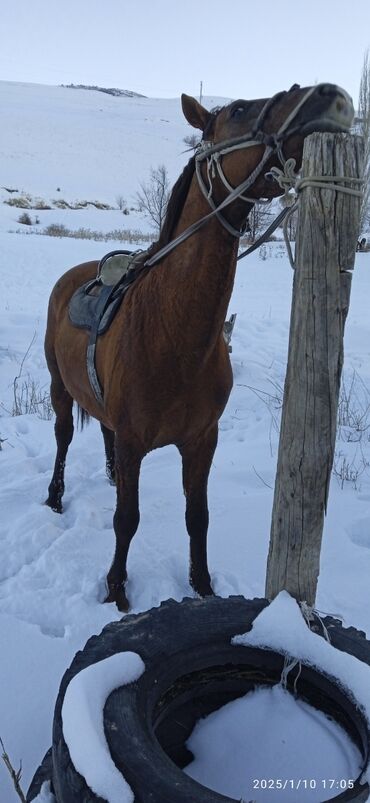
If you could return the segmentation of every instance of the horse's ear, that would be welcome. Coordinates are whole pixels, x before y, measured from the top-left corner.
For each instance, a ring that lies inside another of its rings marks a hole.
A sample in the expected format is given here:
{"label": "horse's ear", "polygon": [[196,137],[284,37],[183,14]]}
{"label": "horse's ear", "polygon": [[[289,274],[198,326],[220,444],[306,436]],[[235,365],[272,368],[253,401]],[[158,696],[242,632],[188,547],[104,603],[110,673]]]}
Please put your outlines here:
{"label": "horse's ear", "polygon": [[209,112],[194,98],[185,94],[182,94],[181,98],[183,114],[190,125],[203,131],[204,131],[208,123],[212,116],[210,112]]}

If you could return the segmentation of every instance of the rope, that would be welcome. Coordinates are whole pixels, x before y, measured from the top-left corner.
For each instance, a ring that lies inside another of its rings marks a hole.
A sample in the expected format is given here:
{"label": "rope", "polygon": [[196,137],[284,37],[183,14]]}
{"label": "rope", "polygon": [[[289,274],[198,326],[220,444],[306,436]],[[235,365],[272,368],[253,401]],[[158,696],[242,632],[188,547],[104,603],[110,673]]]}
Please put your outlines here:
{"label": "rope", "polygon": [[299,204],[298,195],[302,190],[310,187],[324,189],[328,189],[337,192],[342,192],[360,198],[362,197],[362,189],[357,189],[343,185],[350,183],[355,184],[362,188],[364,180],[356,177],[338,176],[314,176],[316,175],[299,178],[295,171],[296,161],[290,157],[285,163],[282,169],[278,167],[272,167],[268,175],[274,179],[284,191],[286,198],[290,198],[289,194],[289,190],[294,189],[296,200],[289,208],[286,215],[283,226],[284,239],[291,267],[295,270],[295,263],[290,242],[288,236],[287,227],[292,216],[298,208]]}
{"label": "rope", "polygon": [[298,671],[293,684],[293,691],[296,696],[297,694],[297,683],[299,679],[302,669],[302,664],[300,660],[296,658],[292,658],[285,654],[284,659],[284,665],[281,674],[280,684],[285,691],[288,687],[288,676],[291,671],[297,667],[298,667]]}
{"label": "rope", "polygon": [[[284,654],[284,663],[281,675],[280,683],[283,689],[287,690],[288,686],[288,674],[298,666],[298,670],[293,685],[293,691],[296,696],[297,692],[297,685],[302,669],[302,662],[300,659]],[[300,610],[308,628],[311,630],[311,623],[314,624],[318,620],[320,623],[322,630],[322,635],[326,641],[330,644],[331,640],[327,629],[318,611],[304,601],[300,601],[299,604]]]}
{"label": "rope", "polygon": [[299,604],[303,618],[305,619],[306,623],[311,631],[311,622],[319,621],[321,625],[323,633],[322,634],[325,639],[328,643],[332,643],[327,629],[324,623],[322,618],[317,610],[312,606],[308,605],[305,601],[301,601]]}

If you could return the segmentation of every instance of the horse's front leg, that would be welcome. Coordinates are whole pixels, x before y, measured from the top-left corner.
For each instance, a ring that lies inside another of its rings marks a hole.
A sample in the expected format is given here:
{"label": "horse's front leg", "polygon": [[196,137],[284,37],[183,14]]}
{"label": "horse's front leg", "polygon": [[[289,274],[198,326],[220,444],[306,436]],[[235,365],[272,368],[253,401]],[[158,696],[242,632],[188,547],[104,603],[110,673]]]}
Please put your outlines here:
{"label": "horse's front leg", "polygon": [[207,535],[209,519],[207,499],[207,486],[209,473],[218,438],[218,429],[217,425],[194,443],[188,443],[180,448],[183,464],[183,483],[186,500],[186,524],[190,539],[190,582],[195,591],[202,597],[213,594],[207,562]]}
{"label": "horse's front leg", "polygon": [[128,439],[117,432],[115,439],[115,470],[117,494],[117,503],[113,521],[116,540],[116,547],[113,561],[107,576],[108,593],[105,602],[116,602],[119,611],[126,612],[129,608],[129,603],[125,591],[125,585],[127,578],[126,562],[130,543],[138,527],[140,518],[138,493],[140,466],[144,455],[133,441]]}

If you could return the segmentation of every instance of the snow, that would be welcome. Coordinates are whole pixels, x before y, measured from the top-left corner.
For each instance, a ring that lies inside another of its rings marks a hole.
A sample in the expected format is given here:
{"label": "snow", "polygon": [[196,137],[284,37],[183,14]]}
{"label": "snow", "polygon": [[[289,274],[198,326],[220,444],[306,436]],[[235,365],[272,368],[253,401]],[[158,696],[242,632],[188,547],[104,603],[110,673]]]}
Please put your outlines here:
{"label": "snow", "polygon": [[55,803],[55,797],[50,789],[50,785],[49,781],[44,781],[38,795],[34,798],[33,803]]}
{"label": "snow", "polygon": [[[361,766],[361,755],[343,729],[322,713],[300,700],[295,700],[280,684],[271,688],[263,687],[225,706],[197,723],[187,744],[196,759],[186,767],[185,772],[196,781],[234,800],[248,800],[257,799],[259,803],[285,803],[289,800],[303,800],[307,803],[325,800],[339,793],[335,787],[328,791],[330,778],[344,783],[357,779]],[[301,784],[301,797],[296,797],[300,779],[307,779],[307,789]],[[320,744],[320,750],[312,750],[311,745]],[[271,784],[264,788],[265,781]]]}
{"label": "snow", "polygon": [[73,677],[67,688],[62,709],[63,732],[74,767],[85,779],[89,787],[99,796],[111,803],[133,803],[134,797],[132,791],[112,760],[104,733],[103,711],[106,700],[110,693],[121,686],[131,683],[138,679],[146,668],[139,655],[132,652],[123,652],[104,659],[88,667]]}
{"label": "snow", "polygon": [[[328,791],[324,784],[326,778],[341,781],[356,780],[362,769],[362,757],[342,728],[322,713],[292,696],[285,690],[283,681],[272,688],[262,687],[216,711],[196,725],[187,744],[195,758],[185,771],[196,781],[234,799],[250,799],[258,788],[258,801],[286,801],[288,788],[275,787],[264,789],[253,784],[265,779],[290,780],[296,790],[299,779],[310,779],[313,788],[301,789],[305,801],[322,800],[325,788],[325,800],[339,792],[335,787]],[[233,644],[273,649],[287,657],[288,672],[298,660],[337,680],[348,696],[354,699],[370,723],[370,667],[352,656],[337,650],[327,641],[307,628],[307,622],[295,600],[282,591],[268,608],[264,609],[255,620],[251,631],[233,638]],[[369,769],[364,767],[363,780],[369,780]]]}
{"label": "snow", "polygon": [[55,797],[51,791],[49,782],[43,782],[42,786],[38,795],[34,799],[34,803],[55,803]]}
{"label": "snow", "polygon": [[[188,159],[182,137],[192,132],[181,117],[179,101],[109,97],[100,93],[0,82],[2,175],[0,193],[0,239],[2,286],[0,305],[0,510],[0,644],[5,645],[0,660],[0,733],[11,759],[22,762],[25,789],[50,744],[53,710],[60,681],[75,653],[91,635],[121,617],[114,605],[104,605],[105,577],[114,551],[113,516],[116,493],[106,480],[102,439],[98,423],[93,421],[83,432],[76,431],[67,457],[65,507],[61,517],[44,505],[55,456],[53,421],[40,417],[46,410],[12,417],[15,377],[32,382],[41,395],[47,392],[49,378],[42,349],[48,297],[56,278],[76,263],[101,258],[106,251],[125,246],[121,241],[97,242],[16,233],[20,210],[2,203],[11,197],[4,187],[15,188],[50,201],[59,194],[69,200],[100,200],[115,206],[118,192],[131,204],[140,181],[147,179],[149,168],[165,162],[173,181]],[[284,379],[288,339],[292,272],[281,243],[269,245],[240,263],[229,312],[237,312],[232,358],[235,385],[220,425],[220,437],[209,481],[209,563],[215,592],[221,596],[241,593],[247,598],[263,596],[278,439],[280,392]],[[338,437],[336,465],[338,476],[342,452],[353,469],[353,479],[332,478],[328,511],[324,531],[317,604],[319,610],[341,616],[346,624],[370,632],[369,580],[370,572],[370,460],[369,421],[365,414],[359,430],[343,426]],[[144,461],[140,481],[141,526],[130,547],[127,590],[134,613],[146,610],[171,597],[178,600],[193,593],[188,581],[188,538],[185,527],[180,458],[174,446],[149,454]],[[356,373],[352,406],[368,405],[370,388],[369,254],[356,254],[351,305],[346,327],[344,372],[348,388],[355,369]],[[102,231],[117,227],[150,230],[149,222],[136,212],[124,217],[119,210],[88,210],[30,211],[40,217],[39,230],[51,221],[77,228],[82,225]],[[7,803],[15,798],[5,767],[0,765],[0,788]]]}
{"label": "snow", "polygon": [[351,655],[336,649],[325,639],[308,629],[306,621],[296,601],[287,592],[282,591],[270,605],[256,619],[250,632],[234,637],[233,643],[273,649],[284,654],[288,657],[297,659],[308,665],[318,668],[326,674],[337,679],[340,685],[352,695],[362,709],[370,724],[370,667]]}

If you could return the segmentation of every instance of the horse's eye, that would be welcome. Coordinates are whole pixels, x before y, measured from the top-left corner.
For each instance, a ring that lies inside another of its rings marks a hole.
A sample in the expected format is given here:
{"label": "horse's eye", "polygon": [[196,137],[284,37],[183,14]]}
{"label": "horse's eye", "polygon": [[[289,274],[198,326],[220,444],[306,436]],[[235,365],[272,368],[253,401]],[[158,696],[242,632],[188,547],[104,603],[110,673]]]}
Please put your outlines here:
{"label": "horse's eye", "polygon": [[234,107],[231,111],[230,115],[231,119],[237,119],[246,111],[246,107],[244,106],[239,105],[239,106]]}

